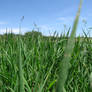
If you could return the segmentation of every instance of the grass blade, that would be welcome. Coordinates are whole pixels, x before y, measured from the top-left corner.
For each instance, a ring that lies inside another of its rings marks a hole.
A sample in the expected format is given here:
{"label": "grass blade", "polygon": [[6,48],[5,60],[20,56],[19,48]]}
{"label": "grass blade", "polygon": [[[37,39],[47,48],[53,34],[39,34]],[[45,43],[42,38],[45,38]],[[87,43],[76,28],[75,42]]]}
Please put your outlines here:
{"label": "grass blade", "polygon": [[75,36],[77,27],[80,14],[81,7],[82,3],[82,0],[80,0],[80,5],[75,19],[72,31],[70,37],[68,41],[68,43],[65,50],[63,62],[62,60],[60,67],[59,76],[57,84],[57,91],[55,92],[64,92],[64,91],[63,88],[64,90],[64,85],[66,81],[68,73],[68,71],[70,67],[70,62],[69,62],[71,58],[71,54],[74,46]]}
{"label": "grass blade", "polygon": [[18,65],[19,71],[18,75],[19,81],[19,85],[18,92],[26,92],[24,90],[24,86],[23,75],[22,62],[21,49],[21,37],[19,35],[19,45],[18,43],[19,47],[19,60]]}

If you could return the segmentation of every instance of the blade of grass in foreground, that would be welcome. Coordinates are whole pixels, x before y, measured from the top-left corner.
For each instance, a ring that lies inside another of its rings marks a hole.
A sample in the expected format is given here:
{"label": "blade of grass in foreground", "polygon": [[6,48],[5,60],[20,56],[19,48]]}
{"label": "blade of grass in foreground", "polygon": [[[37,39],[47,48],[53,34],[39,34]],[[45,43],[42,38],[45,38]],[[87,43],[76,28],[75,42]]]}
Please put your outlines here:
{"label": "blade of grass in foreground", "polygon": [[80,12],[82,4],[82,0],[80,0],[80,5],[75,19],[72,31],[70,37],[68,41],[68,43],[66,47],[64,55],[64,59],[62,61],[60,65],[59,77],[57,83],[57,91],[55,92],[65,92],[64,85],[66,81],[68,75],[68,71],[70,67],[70,62],[69,62],[71,58],[71,54],[74,46],[75,36],[77,27],[80,14]]}

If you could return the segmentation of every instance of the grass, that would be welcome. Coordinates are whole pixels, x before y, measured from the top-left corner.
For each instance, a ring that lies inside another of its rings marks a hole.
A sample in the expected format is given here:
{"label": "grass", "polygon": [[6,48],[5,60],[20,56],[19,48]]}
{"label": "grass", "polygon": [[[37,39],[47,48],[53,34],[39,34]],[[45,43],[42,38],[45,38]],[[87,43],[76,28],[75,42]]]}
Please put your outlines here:
{"label": "grass", "polygon": [[65,35],[62,34],[60,37],[56,34],[52,37],[46,37],[41,34],[42,33],[36,32],[31,32],[27,33],[24,35],[20,35],[8,34],[0,35],[0,92],[63,92],[91,92],[92,90],[90,89],[92,82],[92,56],[92,39],[88,37],[87,36],[85,32],[84,33],[84,37],[80,37],[75,38],[75,36],[78,20],[79,15],[78,15],[75,20],[73,28],[70,36],[69,37],[69,32]]}
{"label": "grass", "polygon": [[80,12],[82,1],[80,1],[80,4],[79,9],[77,13],[76,18],[74,22],[73,28],[69,39],[67,45],[65,49],[64,56],[64,57],[60,65],[60,69],[58,81],[57,86],[57,92],[64,92],[65,88],[64,90],[64,85],[66,81],[68,75],[68,71],[71,65],[70,62],[71,56],[74,46],[75,36],[77,27],[80,14]]}

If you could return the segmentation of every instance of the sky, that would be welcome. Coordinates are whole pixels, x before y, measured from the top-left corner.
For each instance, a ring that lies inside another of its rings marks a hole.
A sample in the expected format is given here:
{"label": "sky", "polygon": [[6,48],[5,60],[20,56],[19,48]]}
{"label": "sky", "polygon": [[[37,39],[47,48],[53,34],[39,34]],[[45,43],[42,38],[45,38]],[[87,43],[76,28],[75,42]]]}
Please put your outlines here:
{"label": "sky", "polygon": [[[44,34],[42,35],[50,35],[54,33],[52,32],[58,31],[56,32],[60,34],[62,33],[66,33],[69,28],[69,26],[72,30],[72,26],[77,12],[80,0],[0,0],[0,34],[2,34],[6,32],[6,27],[8,32],[12,29],[14,33],[19,33],[19,25],[21,25],[21,30],[23,34],[26,32],[31,31],[33,29],[38,30]],[[82,29],[84,29],[86,33],[89,33],[92,37],[92,31],[91,33],[92,25],[92,0],[83,0],[83,3],[80,18],[77,31],[77,35],[82,35],[83,33]],[[21,21],[22,16],[24,16],[24,19]],[[91,30],[88,30],[89,29]]]}

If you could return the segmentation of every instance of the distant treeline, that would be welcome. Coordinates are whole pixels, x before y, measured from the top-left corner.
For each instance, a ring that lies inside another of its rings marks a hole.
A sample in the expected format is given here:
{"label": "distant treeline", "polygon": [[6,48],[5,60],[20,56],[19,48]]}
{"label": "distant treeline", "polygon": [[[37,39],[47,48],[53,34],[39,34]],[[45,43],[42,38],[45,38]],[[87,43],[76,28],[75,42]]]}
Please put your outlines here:
{"label": "distant treeline", "polygon": [[30,39],[28,38],[36,39],[40,36],[41,38],[42,36],[44,40],[45,39],[51,38],[53,40],[57,39],[58,37],[58,39],[62,37],[67,38],[68,37],[68,33],[65,37],[64,35],[58,36],[58,34],[56,32],[52,35],[54,36],[46,36],[41,33],[41,32],[36,31],[32,30],[34,31],[27,32],[24,34],[14,34],[13,32],[9,33],[0,34],[0,38],[3,39],[1,38],[5,39],[3,38],[7,39],[11,38],[15,38],[19,36],[22,36],[20,37],[24,39],[26,38]]}
{"label": "distant treeline", "polygon": [[[32,30],[32,31],[27,32],[24,34],[14,34],[13,32],[9,33],[0,34],[0,38],[3,39],[7,39],[7,40],[12,38],[15,39],[20,36],[21,36],[22,39],[27,39],[27,40],[32,38],[34,41],[34,39],[38,39],[39,36],[46,40],[46,39],[50,39],[48,38],[52,39],[52,41],[56,40],[57,38],[58,40],[63,38],[66,39],[70,38],[69,37],[69,32],[66,33],[68,34],[64,34],[58,35],[55,31],[53,35],[54,36],[46,36],[44,35],[40,32]],[[87,37],[89,39],[92,39],[92,37],[88,37],[87,36],[85,33],[84,36],[79,37],[82,39],[83,39]],[[74,38],[77,40],[78,37]]]}

